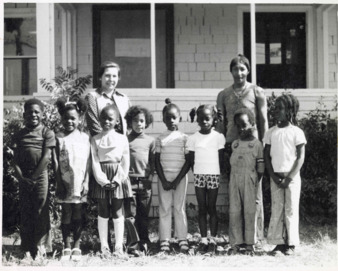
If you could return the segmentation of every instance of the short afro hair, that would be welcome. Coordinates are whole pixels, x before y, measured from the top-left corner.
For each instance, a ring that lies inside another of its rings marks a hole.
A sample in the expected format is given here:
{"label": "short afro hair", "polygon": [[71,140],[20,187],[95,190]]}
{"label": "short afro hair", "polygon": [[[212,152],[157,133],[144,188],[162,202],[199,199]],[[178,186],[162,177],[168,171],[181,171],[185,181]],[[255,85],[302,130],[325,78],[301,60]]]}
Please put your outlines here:
{"label": "short afro hair", "polygon": [[128,110],[125,116],[126,122],[127,122],[127,126],[130,130],[132,127],[132,121],[138,114],[143,113],[145,117],[146,124],[145,128],[148,128],[151,123],[152,125],[153,121],[153,117],[150,111],[146,108],[139,105],[134,105],[136,106],[131,106]]}
{"label": "short afro hair", "polygon": [[26,101],[25,100],[24,107],[24,111],[28,111],[26,110],[32,105],[38,105],[40,107],[41,111],[44,111],[44,105],[42,101],[38,99],[34,98],[33,98],[31,99],[30,99]]}
{"label": "short afro hair", "polygon": [[236,124],[237,121],[239,117],[241,117],[243,115],[247,115],[250,123],[253,127],[254,126],[256,125],[256,121],[253,113],[247,108],[241,108],[237,110],[236,109],[234,116],[234,123]]}

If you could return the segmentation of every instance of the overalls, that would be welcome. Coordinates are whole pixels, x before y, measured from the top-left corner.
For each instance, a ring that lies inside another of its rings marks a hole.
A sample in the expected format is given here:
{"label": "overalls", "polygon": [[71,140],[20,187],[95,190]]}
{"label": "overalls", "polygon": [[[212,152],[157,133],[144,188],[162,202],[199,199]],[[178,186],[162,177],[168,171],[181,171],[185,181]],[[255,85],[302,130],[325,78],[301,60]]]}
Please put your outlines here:
{"label": "overalls", "polygon": [[254,245],[256,242],[256,220],[255,216],[256,210],[256,195],[258,187],[258,176],[256,170],[256,158],[254,153],[255,149],[255,141],[245,141],[235,140],[232,146],[233,150],[230,160],[231,170],[229,188],[229,197],[230,201],[229,216],[230,221],[229,232],[230,243],[232,246],[241,244]]}

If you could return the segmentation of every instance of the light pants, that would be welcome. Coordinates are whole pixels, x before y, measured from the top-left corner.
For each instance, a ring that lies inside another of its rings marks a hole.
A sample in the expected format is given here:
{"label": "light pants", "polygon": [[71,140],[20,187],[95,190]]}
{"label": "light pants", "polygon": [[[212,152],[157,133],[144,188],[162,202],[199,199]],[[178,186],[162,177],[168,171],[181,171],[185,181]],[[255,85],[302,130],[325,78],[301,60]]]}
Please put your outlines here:
{"label": "light pants", "polygon": [[234,166],[232,169],[229,186],[229,197],[230,201],[229,216],[229,237],[231,246],[243,244],[252,245],[256,244],[256,198],[258,182],[256,173],[254,173],[250,170],[243,168],[236,170]]}
{"label": "light pants", "polygon": [[263,179],[262,177],[257,187],[256,202],[256,239],[261,241],[264,240],[264,211],[263,200],[262,183]]}
{"label": "light pants", "polygon": [[270,180],[271,194],[271,215],[267,239],[269,244],[278,245],[282,244],[286,244],[292,246],[299,245],[299,205],[301,186],[301,180],[299,174],[294,177],[292,181],[286,189],[278,187],[272,179]]}
{"label": "light pants", "polygon": [[[169,240],[171,237],[172,213],[172,204],[174,207],[175,236],[178,240],[187,239],[187,220],[185,208],[186,202],[186,196],[188,180],[187,174],[181,181],[175,190],[165,191],[162,186],[160,180],[158,181],[159,201],[159,234],[160,240]],[[177,174],[178,173],[166,173],[165,176],[169,182],[173,181]]]}

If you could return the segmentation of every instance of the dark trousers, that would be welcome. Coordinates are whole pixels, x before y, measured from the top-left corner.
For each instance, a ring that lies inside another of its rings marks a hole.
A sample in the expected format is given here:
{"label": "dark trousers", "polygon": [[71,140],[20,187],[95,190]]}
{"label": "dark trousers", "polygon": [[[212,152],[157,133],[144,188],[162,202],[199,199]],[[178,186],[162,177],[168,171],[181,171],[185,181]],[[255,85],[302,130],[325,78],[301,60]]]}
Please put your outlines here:
{"label": "dark trousers", "polygon": [[144,243],[149,242],[148,231],[148,227],[149,219],[148,217],[150,209],[152,196],[151,182],[143,178],[136,178],[130,177],[131,182],[133,194],[133,198],[128,198],[124,200],[124,205],[125,215],[127,234],[127,247],[130,249],[139,249],[139,242]]}

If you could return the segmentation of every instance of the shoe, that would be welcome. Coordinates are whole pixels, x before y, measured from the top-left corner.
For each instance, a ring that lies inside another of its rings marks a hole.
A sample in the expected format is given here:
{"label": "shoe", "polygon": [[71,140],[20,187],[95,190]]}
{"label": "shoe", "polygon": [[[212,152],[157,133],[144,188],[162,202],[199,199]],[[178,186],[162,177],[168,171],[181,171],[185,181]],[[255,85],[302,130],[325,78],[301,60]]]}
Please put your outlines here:
{"label": "shoe", "polygon": [[128,249],[128,255],[130,255],[134,257],[140,257],[142,253],[140,250],[136,249]]}
{"label": "shoe", "polygon": [[236,245],[232,247],[228,250],[228,254],[229,256],[238,254],[240,250],[240,247],[237,245]]}
{"label": "shoe", "polygon": [[277,245],[270,253],[270,255],[275,256],[279,253],[285,253],[286,248],[284,244],[282,245]]}
{"label": "shoe", "polygon": [[206,243],[200,242],[198,248],[197,247],[197,252],[199,252],[201,254],[205,254],[208,250],[208,244]]}
{"label": "shoe", "polygon": [[284,252],[285,255],[290,256],[294,255],[295,253],[295,246],[286,246],[286,248]]}
{"label": "shoe", "polygon": [[26,252],[24,256],[20,261],[20,265],[32,265],[33,260],[34,261],[30,253],[31,252]]}
{"label": "shoe", "polygon": [[169,253],[170,251],[170,246],[169,241],[165,240],[163,241],[161,241],[160,246],[160,252]]}
{"label": "shoe", "polygon": [[105,247],[101,249],[101,258],[107,259],[111,257],[111,252],[109,248],[107,247]]}
{"label": "shoe", "polygon": [[255,250],[253,245],[246,245],[245,255],[254,256],[255,254]]}
{"label": "shoe", "polygon": [[72,260],[77,262],[81,260],[82,256],[82,251],[78,248],[73,248],[71,252],[71,258]]}
{"label": "shoe", "polygon": [[112,255],[115,257],[119,258],[120,259],[127,259],[128,257],[128,256],[125,252],[124,254],[123,247],[115,247],[115,250]]}
{"label": "shoe", "polygon": [[60,259],[62,261],[68,261],[72,258],[71,257],[72,252],[70,248],[66,248],[62,250],[62,255]]}
{"label": "shoe", "polygon": [[208,254],[211,256],[215,254],[217,245],[216,241],[214,239],[210,239],[208,246],[207,253]]}
{"label": "shoe", "polygon": [[180,252],[183,253],[187,253],[189,250],[189,245],[187,241],[185,240],[180,240],[179,242]]}

